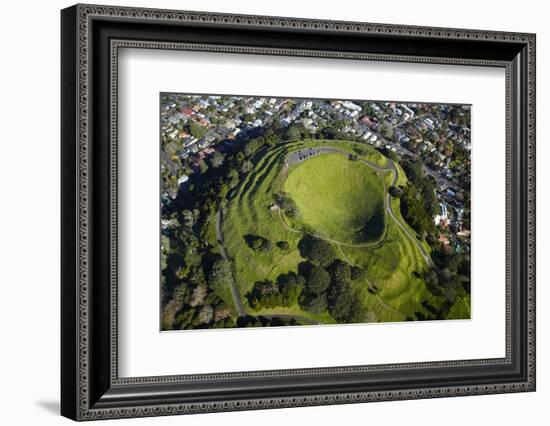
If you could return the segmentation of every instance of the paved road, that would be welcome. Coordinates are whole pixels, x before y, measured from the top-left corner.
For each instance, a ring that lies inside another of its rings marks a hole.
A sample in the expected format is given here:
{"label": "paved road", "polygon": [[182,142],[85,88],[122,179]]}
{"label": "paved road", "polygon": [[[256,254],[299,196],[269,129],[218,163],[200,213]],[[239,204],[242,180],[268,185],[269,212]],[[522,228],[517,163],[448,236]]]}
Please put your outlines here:
{"label": "paved road", "polygon": [[[332,147],[318,147],[314,148],[305,148],[294,152],[288,155],[286,159],[287,165],[297,164],[309,158],[319,155],[329,153],[335,153],[349,156],[348,152]],[[427,265],[433,268],[433,262],[423,246],[411,232],[399,221],[394,212],[391,205],[391,196],[388,192],[386,195],[386,210],[397,225],[418,248]],[[391,171],[393,174],[393,179],[391,186],[395,185],[398,175],[394,162],[389,159],[389,166],[380,166],[369,161],[360,159],[360,162],[376,170],[386,172]],[[336,241],[328,240],[340,244],[342,244]]]}

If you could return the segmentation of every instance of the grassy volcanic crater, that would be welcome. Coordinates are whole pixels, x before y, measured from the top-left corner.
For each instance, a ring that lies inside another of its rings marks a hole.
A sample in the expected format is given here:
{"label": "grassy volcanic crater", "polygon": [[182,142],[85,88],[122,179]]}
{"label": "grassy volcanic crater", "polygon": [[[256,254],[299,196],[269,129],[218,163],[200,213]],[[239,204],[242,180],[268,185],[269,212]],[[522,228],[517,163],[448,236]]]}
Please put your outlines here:
{"label": "grassy volcanic crater", "polygon": [[383,237],[385,226],[384,186],[383,181],[371,167],[359,161],[354,161],[341,154],[334,153],[321,155],[306,160],[294,166],[290,169],[284,185],[284,191],[295,201],[300,215],[291,221],[292,227],[299,227],[301,222],[309,227],[318,235],[342,244],[357,245],[372,243]]}

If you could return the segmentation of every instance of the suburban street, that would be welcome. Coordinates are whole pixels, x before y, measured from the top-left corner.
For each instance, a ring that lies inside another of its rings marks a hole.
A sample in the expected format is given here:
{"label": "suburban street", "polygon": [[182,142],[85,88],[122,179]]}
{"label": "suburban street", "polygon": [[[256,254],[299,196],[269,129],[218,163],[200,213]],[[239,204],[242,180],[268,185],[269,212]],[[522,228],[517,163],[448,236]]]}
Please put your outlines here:
{"label": "suburban street", "polygon": [[[450,181],[439,173],[425,165],[423,165],[425,173],[433,177],[436,181],[439,187],[444,188],[442,187],[453,189],[455,192],[459,190],[459,188],[456,184]],[[372,131],[382,142],[383,140],[383,145],[390,145],[395,151],[403,156],[413,157],[414,158],[419,157],[410,151],[399,144],[394,142],[391,142],[386,139],[380,134],[374,131]]]}
{"label": "suburban street", "polygon": [[[383,147],[384,146],[389,145],[396,152],[403,156],[406,156],[416,158],[419,156],[412,152],[400,144],[395,142],[389,141],[379,132],[375,130],[370,129],[365,126],[365,129],[368,129],[371,133],[377,137]],[[455,191],[455,192],[459,190],[457,184],[450,181],[438,172],[424,165],[424,169],[426,173],[434,178],[439,186],[440,187],[450,188]],[[345,118],[343,115],[338,113],[338,114],[341,119]],[[416,118],[423,118],[424,116]],[[432,114],[431,118],[434,118]]]}

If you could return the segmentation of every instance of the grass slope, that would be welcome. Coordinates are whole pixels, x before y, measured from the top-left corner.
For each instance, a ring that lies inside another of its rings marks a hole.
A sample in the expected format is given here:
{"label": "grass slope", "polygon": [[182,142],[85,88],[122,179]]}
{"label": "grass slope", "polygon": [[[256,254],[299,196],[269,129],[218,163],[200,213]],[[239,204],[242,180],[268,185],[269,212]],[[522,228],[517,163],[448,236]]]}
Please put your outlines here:
{"label": "grass slope", "polygon": [[289,173],[283,188],[297,204],[301,220],[308,225],[318,234],[345,244],[362,244],[379,238],[383,234],[385,217],[384,206],[384,193],[382,181],[370,167],[358,161],[352,161],[340,154],[324,154],[305,161],[293,167]]}

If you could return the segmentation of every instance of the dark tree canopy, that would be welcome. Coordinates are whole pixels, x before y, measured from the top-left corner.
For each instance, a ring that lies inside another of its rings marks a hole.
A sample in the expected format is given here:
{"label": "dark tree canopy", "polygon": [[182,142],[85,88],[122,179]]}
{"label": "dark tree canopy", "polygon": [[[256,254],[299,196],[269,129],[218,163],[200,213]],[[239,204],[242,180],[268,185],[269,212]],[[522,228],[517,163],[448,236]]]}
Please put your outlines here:
{"label": "dark tree canopy", "polygon": [[350,266],[346,263],[339,259],[337,259],[329,266],[328,270],[330,274],[331,278],[333,282],[338,284],[350,281],[351,277],[351,270]]}
{"label": "dark tree canopy", "polygon": [[355,290],[351,286],[349,282],[333,283],[329,292],[328,303],[329,311],[334,318],[339,322],[344,322],[348,323],[353,322],[359,322],[363,320],[366,314],[366,312]]}
{"label": "dark tree canopy", "polygon": [[336,256],[332,246],[328,242],[319,239],[307,233],[299,242],[298,246],[301,256],[320,266],[326,266],[332,263]]}
{"label": "dark tree canopy", "polygon": [[304,277],[293,272],[288,272],[290,273],[279,275],[277,282],[279,286],[279,291],[282,297],[282,302],[284,306],[292,306],[298,303],[300,295],[301,295],[304,288],[305,281]]}
{"label": "dark tree canopy", "polygon": [[283,192],[274,194],[275,203],[283,210],[287,216],[291,218],[295,218],[298,214],[298,209],[295,203],[289,195]]}
{"label": "dark tree canopy", "polygon": [[217,151],[213,153],[210,158],[210,162],[211,166],[215,168],[218,168],[223,164],[224,160],[224,155]]}
{"label": "dark tree canopy", "polygon": [[401,199],[401,211],[405,220],[410,224],[412,228],[420,234],[421,238],[424,238],[426,234],[430,234],[434,232],[435,226],[433,219],[434,214],[437,210],[437,199],[435,195],[435,186],[430,177],[425,174],[423,163],[419,160],[413,161],[404,161],[403,168],[410,182],[410,184],[403,188],[400,195]]}
{"label": "dark tree canopy", "polygon": [[316,314],[320,314],[326,311],[328,307],[327,297],[326,293],[316,295],[312,295],[306,298],[305,299],[302,305],[305,310],[312,313]]}
{"label": "dark tree canopy", "polygon": [[286,291],[295,287],[303,288],[305,281],[304,277],[293,272],[287,272],[289,273],[279,275],[277,278],[277,282],[281,291]]}
{"label": "dark tree canopy", "polygon": [[331,279],[329,273],[325,269],[321,267],[316,265],[312,265],[306,278],[307,282],[306,286],[309,293],[319,295],[325,292],[328,288],[330,284]]}
{"label": "dark tree canopy", "polygon": [[256,251],[268,251],[272,249],[273,245],[272,241],[260,236],[255,235],[251,234],[247,234],[242,238],[244,238],[249,247]]}
{"label": "dark tree canopy", "polygon": [[286,132],[286,138],[289,140],[297,140],[301,138],[303,129],[298,126],[298,125],[293,124],[288,127],[288,128]]}
{"label": "dark tree canopy", "polygon": [[278,289],[272,282],[268,280],[260,281],[255,283],[253,289],[247,294],[250,306],[257,311],[263,307],[267,308],[271,308],[282,305],[282,300],[279,293]]}
{"label": "dark tree canopy", "polygon": [[289,307],[297,304],[303,289],[305,281],[303,277],[293,272],[280,275],[277,279],[277,284],[267,280],[256,282],[252,290],[247,295],[251,307],[256,310],[264,308],[272,308],[280,306]]}
{"label": "dark tree canopy", "polygon": [[228,289],[231,284],[232,278],[232,270],[230,261],[223,259],[219,259],[213,263],[212,268],[208,277],[208,283],[210,287],[216,294],[221,295]]}
{"label": "dark tree canopy", "polygon": [[204,137],[207,129],[199,124],[193,121],[189,121],[189,132],[190,132],[192,136],[197,137],[195,138],[200,139]]}

